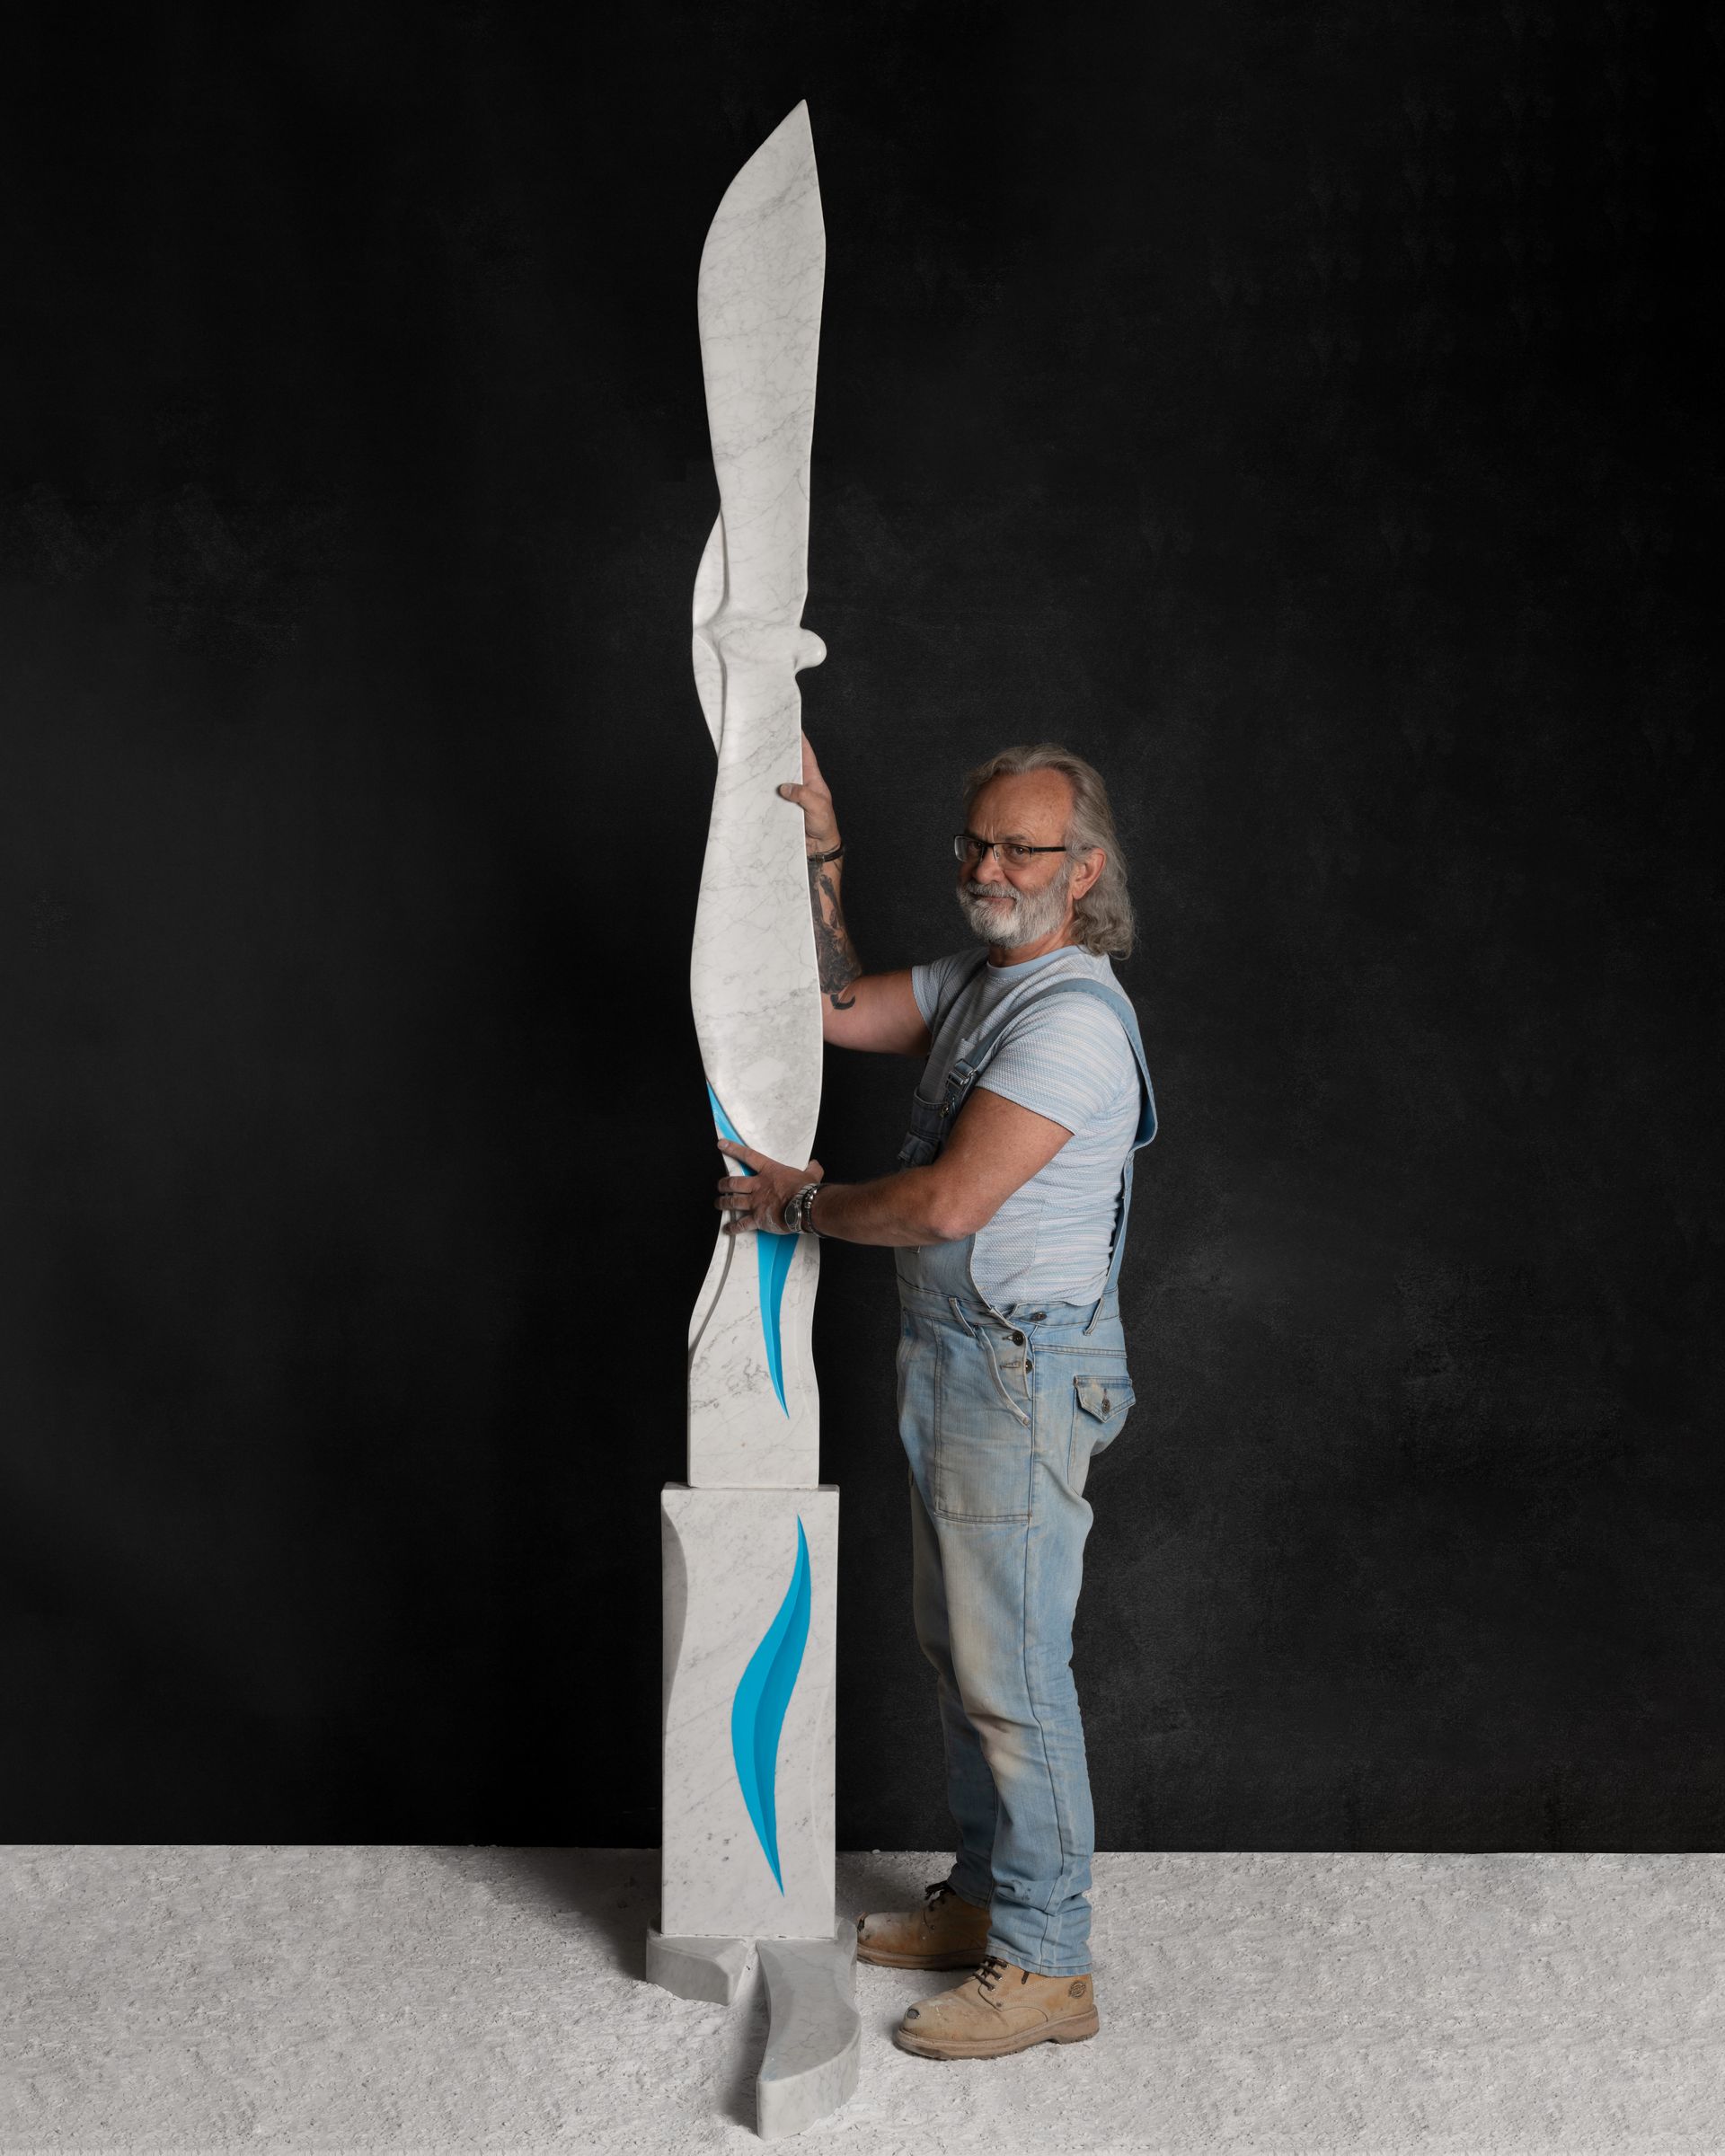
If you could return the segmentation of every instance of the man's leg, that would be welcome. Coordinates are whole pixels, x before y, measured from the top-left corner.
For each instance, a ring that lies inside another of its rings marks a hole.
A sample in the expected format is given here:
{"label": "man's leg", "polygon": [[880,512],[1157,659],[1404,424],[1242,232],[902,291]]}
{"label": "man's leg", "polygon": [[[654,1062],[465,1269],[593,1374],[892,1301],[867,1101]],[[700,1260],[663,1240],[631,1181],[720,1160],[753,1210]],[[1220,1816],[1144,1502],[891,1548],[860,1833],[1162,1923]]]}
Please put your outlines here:
{"label": "man's leg", "polygon": [[909,1478],[913,1547],[913,1607],[918,1643],[936,1672],[946,1765],[949,1807],[959,1833],[959,1848],[949,1882],[955,1893],[978,1907],[988,1907],[993,1891],[993,1854],[997,1835],[998,1799],[979,1734],[966,1710],[953,1664],[941,1543],[912,1472]]}
{"label": "man's leg", "polygon": [[1107,1337],[1084,1338],[1075,1326],[1041,1326],[1020,1358],[1004,1335],[969,1327],[942,1331],[932,1412],[933,1440],[917,1479],[933,1551],[922,1571],[940,1582],[939,1626],[929,1657],[950,1670],[955,1697],[950,1726],[963,1747],[973,1737],[995,1794],[990,1952],[1040,1976],[1087,1972],[1093,1817],[1080,1712],[1070,1664],[1072,1630],[1092,1511],[1082,1493],[1092,1440],[1077,1430],[1074,1378],[1107,1370],[1126,1380],[1117,1324]]}
{"label": "man's leg", "polygon": [[935,1522],[943,1555],[951,1649],[967,1724],[977,1731],[997,1799],[998,1814],[992,1855],[993,1902],[988,1951],[1040,1975],[1075,1975],[1088,1971],[1093,1815],[1079,1706],[1070,1663],[1072,1625],[1091,1511],[1051,1463],[1038,1460],[1033,1516],[1017,1525]]}

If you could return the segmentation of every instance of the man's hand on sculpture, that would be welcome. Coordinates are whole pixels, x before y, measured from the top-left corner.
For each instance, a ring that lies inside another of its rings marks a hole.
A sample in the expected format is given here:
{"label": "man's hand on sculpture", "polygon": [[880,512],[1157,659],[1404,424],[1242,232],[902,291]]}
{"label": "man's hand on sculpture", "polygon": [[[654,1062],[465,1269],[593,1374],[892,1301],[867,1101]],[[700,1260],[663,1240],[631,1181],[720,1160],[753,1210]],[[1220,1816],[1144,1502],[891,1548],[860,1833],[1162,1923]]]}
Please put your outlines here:
{"label": "man's hand on sculpture", "polygon": [[739,1160],[755,1172],[748,1176],[728,1175],[719,1180],[715,1206],[729,1215],[722,1225],[726,1233],[755,1229],[783,1233],[783,1208],[788,1200],[807,1182],[823,1180],[825,1170],[812,1159],[802,1171],[771,1159],[756,1150],[718,1133],[719,1148],[728,1159]]}
{"label": "man's hand on sculpture", "polygon": [[836,813],[830,791],[823,777],[806,731],[801,734],[802,780],[801,783],[785,782],[777,789],[782,797],[801,806],[805,815],[805,851],[809,855],[829,852],[839,844]]}

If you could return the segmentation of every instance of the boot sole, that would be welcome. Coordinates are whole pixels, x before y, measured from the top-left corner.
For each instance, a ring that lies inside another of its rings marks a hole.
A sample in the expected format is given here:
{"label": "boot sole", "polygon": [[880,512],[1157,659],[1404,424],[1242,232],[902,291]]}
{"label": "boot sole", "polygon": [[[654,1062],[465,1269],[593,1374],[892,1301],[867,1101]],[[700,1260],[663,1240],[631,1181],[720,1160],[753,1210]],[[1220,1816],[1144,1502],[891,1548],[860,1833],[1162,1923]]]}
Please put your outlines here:
{"label": "boot sole", "polygon": [[1092,2007],[1086,2015],[1070,2017],[1021,2037],[989,2043],[978,2042],[966,2044],[957,2040],[943,2042],[916,2037],[896,2026],[893,2037],[900,2047],[917,2055],[941,2060],[987,2057],[1009,2054],[1047,2041],[1066,2043],[1084,2040],[1099,2034],[1100,2022],[1098,2010]]}
{"label": "boot sole", "polygon": [[986,1953],[986,1940],[972,1949],[952,1950],[938,1955],[919,1955],[898,1953],[873,1948],[859,1940],[856,1951],[856,1959],[881,1966],[918,1970],[939,1971],[977,1967]]}

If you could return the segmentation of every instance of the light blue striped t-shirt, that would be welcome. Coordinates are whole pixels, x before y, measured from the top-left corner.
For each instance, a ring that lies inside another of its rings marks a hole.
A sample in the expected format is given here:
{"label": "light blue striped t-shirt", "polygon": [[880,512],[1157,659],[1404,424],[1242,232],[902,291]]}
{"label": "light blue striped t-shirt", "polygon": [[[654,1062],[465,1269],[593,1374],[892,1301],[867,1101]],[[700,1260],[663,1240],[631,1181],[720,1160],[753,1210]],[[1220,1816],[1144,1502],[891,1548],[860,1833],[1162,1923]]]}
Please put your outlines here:
{"label": "light blue striped t-shirt", "polygon": [[[1123,1024],[1097,997],[1064,994],[1007,1021],[1006,1035],[975,1084],[1064,1125],[1073,1135],[1048,1162],[1010,1196],[975,1237],[970,1268],[979,1293],[992,1304],[1091,1301],[1103,1290],[1121,1172],[1137,1131],[1141,1094],[1136,1061]],[[934,1017],[949,999],[954,980],[977,961],[975,948],[912,968],[912,992],[933,1038],[920,1087],[925,1099],[938,1094],[960,1043],[1010,992],[1035,975],[1084,974],[1122,992],[1109,959],[1066,945],[1016,965],[985,963],[935,1030]]]}

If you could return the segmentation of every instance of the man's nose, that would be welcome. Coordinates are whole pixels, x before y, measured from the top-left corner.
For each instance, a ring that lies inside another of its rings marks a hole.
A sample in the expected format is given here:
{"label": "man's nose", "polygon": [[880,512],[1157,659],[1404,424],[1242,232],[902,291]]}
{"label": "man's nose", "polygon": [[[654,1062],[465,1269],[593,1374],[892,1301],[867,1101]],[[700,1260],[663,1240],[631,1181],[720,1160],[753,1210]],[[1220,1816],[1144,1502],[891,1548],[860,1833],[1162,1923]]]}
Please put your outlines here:
{"label": "man's nose", "polygon": [[976,860],[973,870],[973,877],[978,880],[998,883],[1005,883],[1006,879],[996,855],[989,851]]}

